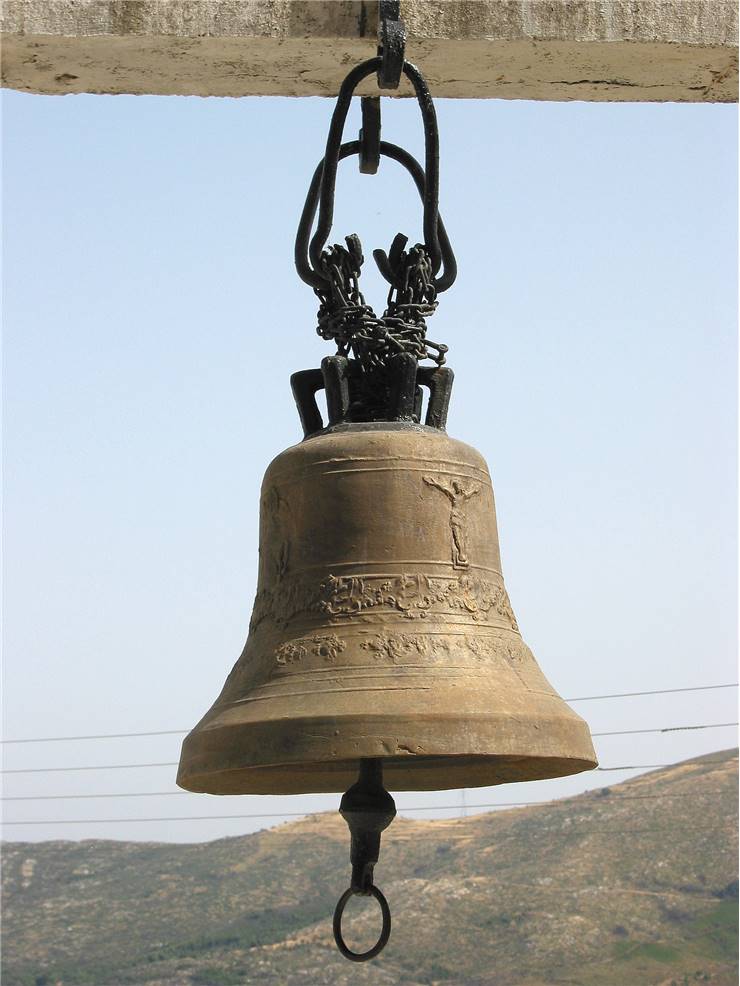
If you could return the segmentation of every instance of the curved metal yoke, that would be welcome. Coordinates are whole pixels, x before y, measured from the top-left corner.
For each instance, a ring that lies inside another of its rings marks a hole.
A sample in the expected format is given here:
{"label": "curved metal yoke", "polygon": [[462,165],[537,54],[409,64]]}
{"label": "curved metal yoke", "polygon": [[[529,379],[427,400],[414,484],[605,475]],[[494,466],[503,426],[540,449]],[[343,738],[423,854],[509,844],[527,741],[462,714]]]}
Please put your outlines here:
{"label": "curved metal yoke", "polygon": [[[340,160],[363,151],[361,141],[341,143],[346,118],[354,91],[361,81],[381,68],[382,58],[376,57],[362,63],[350,72],[342,84],[329,129],[325,155],[314,173],[297,231],[295,246],[295,262],[299,277],[314,288],[322,288],[327,282],[320,272],[322,252],[330,235],[333,219],[337,169]],[[431,95],[423,77],[417,68],[409,62],[403,62],[403,72],[412,83],[421,110],[425,137],[425,165],[423,169],[412,155],[396,145],[380,141],[380,154],[395,160],[407,169],[414,180],[423,202],[423,221],[424,243],[432,264],[437,292],[444,291],[454,283],[457,271],[454,255],[438,211],[439,177],[439,144],[436,114]],[[390,283],[394,283],[390,264],[385,250],[373,250],[373,255],[384,278]],[[401,251],[408,240],[400,234],[395,238],[392,250]],[[310,233],[318,207],[318,220],[315,234]],[[443,275],[436,277],[443,266]]]}
{"label": "curved metal yoke", "polygon": [[[323,159],[315,169],[299,223],[295,245],[295,265],[301,280],[315,288],[325,285],[325,278],[311,266],[308,255],[308,246],[311,230],[319,203],[324,163]],[[443,265],[443,275],[435,279],[436,292],[444,291],[454,283],[457,275],[457,263],[442,219],[437,211],[437,238]],[[425,200],[425,173],[418,161],[406,150],[392,143],[381,141],[379,147],[379,155],[393,160],[402,165],[412,177],[421,198]],[[374,249],[373,255],[380,272],[389,283],[393,285],[393,276],[388,256],[383,249]],[[337,161],[362,153],[360,140],[340,144]],[[392,249],[402,250],[408,239],[401,234],[397,234]]]}

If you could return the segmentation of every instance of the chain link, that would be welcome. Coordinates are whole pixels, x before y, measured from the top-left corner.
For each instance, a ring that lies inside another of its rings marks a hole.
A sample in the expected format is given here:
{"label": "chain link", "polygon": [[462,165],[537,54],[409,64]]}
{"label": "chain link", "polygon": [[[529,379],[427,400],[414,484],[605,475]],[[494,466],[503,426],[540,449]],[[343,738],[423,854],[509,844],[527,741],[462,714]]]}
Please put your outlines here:
{"label": "chain link", "polygon": [[359,280],[364,259],[359,238],[354,234],[346,238],[347,247],[336,244],[323,250],[321,256],[321,272],[326,280],[323,286],[314,289],[320,300],[317,331],[322,338],[336,342],[338,355],[356,358],[363,372],[371,375],[387,366],[394,356],[404,353],[412,355],[418,360],[431,359],[438,366],[443,365],[448,347],[426,339],[426,319],[433,314],[437,306],[433,267],[427,250],[420,243],[405,251],[405,237],[397,237],[388,257],[393,278],[384,314],[380,319],[366,302],[360,289]]}

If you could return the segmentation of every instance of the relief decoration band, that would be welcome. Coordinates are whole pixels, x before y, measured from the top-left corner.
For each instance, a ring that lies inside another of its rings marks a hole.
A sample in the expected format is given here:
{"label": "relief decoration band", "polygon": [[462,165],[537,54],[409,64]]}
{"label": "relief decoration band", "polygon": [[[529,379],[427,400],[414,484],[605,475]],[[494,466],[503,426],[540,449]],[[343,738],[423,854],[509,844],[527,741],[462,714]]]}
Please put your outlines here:
{"label": "relief decoration band", "polygon": [[270,619],[282,627],[299,614],[326,615],[332,620],[374,612],[383,613],[396,612],[408,619],[424,618],[432,614],[447,614],[455,612],[470,616],[475,623],[497,617],[515,631],[519,629],[504,585],[464,574],[454,579],[416,574],[391,577],[382,576],[329,576],[316,587],[303,580],[285,578],[273,589],[260,591],[256,596],[250,629],[254,631],[264,620]]}

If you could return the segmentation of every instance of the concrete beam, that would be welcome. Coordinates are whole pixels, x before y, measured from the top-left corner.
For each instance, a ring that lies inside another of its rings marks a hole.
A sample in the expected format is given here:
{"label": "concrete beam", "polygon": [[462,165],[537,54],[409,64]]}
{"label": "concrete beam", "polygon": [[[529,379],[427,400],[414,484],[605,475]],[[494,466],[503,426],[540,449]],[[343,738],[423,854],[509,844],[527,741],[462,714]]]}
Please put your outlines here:
{"label": "concrete beam", "polygon": [[[46,94],[82,93],[333,96],[350,66],[376,53],[377,5],[373,0],[89,0],[4,0],[0,25],[2,36],[2,85],[14,89]],[[409,31],[407,57],[421,65],[435,96],[607,101],[736,101],[738,81],[737,6],[734,0],[402,0],[402,15]]]}

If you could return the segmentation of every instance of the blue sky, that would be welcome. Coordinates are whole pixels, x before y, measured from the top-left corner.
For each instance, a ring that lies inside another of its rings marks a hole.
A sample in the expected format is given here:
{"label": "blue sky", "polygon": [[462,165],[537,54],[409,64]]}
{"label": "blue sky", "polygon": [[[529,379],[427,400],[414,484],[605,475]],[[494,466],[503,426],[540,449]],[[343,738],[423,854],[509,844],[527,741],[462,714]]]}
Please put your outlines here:
{"label": "blue sky", "polygon": [[[41,96],[4,92],[3,97],[5,632],[5,739],[190,728],[211,703],[244,642],[254,589],[259,484],[269,459],[301,436],[287,381],[292,370],[316,365],[331,349],[315,335],[315,298],[292,267],[293,237],[310,176],[321,155],[333,102],[322,99]],[[494,476],[506,583],[525,638],[555,686],[567,697],[736,681],[736,107],[727,105],[599,104],[440,100],[441,210],[457,254],[460,276],[429,323],[430,338],[448,343],[456,379],[448,430],[484,453]],[[367,257],[400,231],[420,239],[422,214],[410,181],[392,161],[370,178],[350,160],[341,167],[333,240],[359,232]],[[150,797],[5,802],[6,820],[124,818],[262,812],[336,808],[335,797],[228,799],[164,794]],[[578,704],[595,732],[736,720],[734,689]],[[177,761],[180,736],[5,746],[5,769]],[[4,775],[4,797],[174,791],[174,767]],[[265,819],[8,826],[6,838],[137,838],[192,841],[248,831],[272,822]],[[597,739],[602,764],[662,763],[735,744],[732,728]],[[632,775],[619,772],[467,793],[468,803],[545,799]],[[421,128],[412,101],[383,100],[383,135],[421,155]],[[369,260],[364,276],[367,299],[382,310],[385,291]],[[457,803],[449,794],[396,796],[401,806]],[[356,107],[346,133],[353,140],[360,123]]]}

